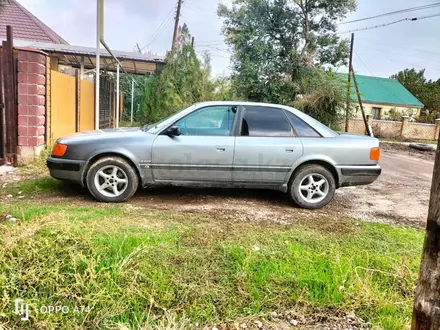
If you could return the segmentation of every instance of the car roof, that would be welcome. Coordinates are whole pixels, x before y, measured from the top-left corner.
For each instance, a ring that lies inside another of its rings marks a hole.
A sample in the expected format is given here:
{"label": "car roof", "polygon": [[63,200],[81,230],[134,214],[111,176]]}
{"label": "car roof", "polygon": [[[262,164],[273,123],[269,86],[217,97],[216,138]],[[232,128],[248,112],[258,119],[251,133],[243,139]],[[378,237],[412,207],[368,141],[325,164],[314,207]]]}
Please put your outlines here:
{"label": "car roof", "polygon": [[206,106],[223,105],[230,106],[228,105],[245,106],[252,106],[273,107],[280,108],[291,112],[311,126],[316,130],[324,137],[333,137],[338,135],[338,134],[317,120],[310,116],[295,108],[289,106],[277,104],[269,103],[256,102],[240,101],[206,101],[204,102],[195,103],[194,105],[198,108]]}

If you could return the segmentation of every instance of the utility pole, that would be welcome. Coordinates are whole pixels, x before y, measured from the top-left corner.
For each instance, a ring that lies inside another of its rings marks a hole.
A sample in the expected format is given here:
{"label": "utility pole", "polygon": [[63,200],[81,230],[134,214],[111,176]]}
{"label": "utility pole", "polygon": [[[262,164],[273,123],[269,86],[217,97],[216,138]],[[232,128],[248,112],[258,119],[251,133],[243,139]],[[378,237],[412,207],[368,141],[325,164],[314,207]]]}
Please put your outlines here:
{"label": "utility pole", "polygon": [[141,54],[142,54],[142,50],[139,45],[139,43],[136,43],[136,51]]}
{"label": "utility pole", "polygon": [[192,37],[191,42],[191,46],[194,50],[194,42],[195,38],[193,37]]}
{"label": "utility pole", "polygon": [[171,50],[173,51],[175,48],[177,40],[177,35],[179,23],[181,8],[183,0],[178,0],[177,7],[176,15],[175,20],[174,30],[173,35],[172,46]]}
{"label": "utility pole", "polygon": [[351,87],[350,82],[351,84],[352,64],[353,51],[354,41],[354,33],[352,33],[351,36],[351,44],[350,48],[349,65],[348,81],[347,90],[347,94],[345,120],[345,132],[348,132],[349,116],[349,111],[351,100]]}
{"label": "utility pole", "polygon": [[428,214],[424,244],[417,288],[416,289],[412,318],[411,330],[435,330],[440,329],[440,266],[439,262],[440,258],[440,137],[437,144],[436,158],[435,159]]}
{"label": "utility pole", "polygon": [[367,134],[373,137],[372,129],[371,128],[368,123],[363,107],[361,96],[356,79],[356,74],[355,76],[354,70],[352,66],[350,66],[351,71],[356,92],[359,104],[363,119]]}

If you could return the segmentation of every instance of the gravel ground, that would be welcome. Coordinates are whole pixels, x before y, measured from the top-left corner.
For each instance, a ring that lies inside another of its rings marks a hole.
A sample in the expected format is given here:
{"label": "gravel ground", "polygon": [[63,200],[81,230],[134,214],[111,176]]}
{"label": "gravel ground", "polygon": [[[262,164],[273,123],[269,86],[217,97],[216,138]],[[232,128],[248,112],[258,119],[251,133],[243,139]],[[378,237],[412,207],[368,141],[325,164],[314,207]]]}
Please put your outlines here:
{"label": "gravel ground", "polygon": [[209,330],[281,330],[291,329],[312,330],[352,330],[371,329],[371,325],[354,315],[345,312],[320,309],[301,309],[297,311],[273,312],[261,318],[249,320],[249,319],[238,320],[230,323],[204,327],[196,325],[193,327],[196,329]]}

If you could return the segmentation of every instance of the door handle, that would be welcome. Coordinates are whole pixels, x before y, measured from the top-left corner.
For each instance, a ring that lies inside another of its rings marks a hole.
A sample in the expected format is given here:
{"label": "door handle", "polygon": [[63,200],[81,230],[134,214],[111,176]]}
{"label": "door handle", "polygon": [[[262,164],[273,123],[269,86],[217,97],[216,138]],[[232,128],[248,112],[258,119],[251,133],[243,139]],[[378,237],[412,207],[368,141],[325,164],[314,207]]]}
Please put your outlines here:
{"label": "door handle", "polygon": [[226,148],[227,147],[216,147],[216,150],[219,152],[225,152]]}
{"label": "door handle", "polygon": [[285,151],[288,153],[293,153],[295,149],[296,148],[285,148]]}

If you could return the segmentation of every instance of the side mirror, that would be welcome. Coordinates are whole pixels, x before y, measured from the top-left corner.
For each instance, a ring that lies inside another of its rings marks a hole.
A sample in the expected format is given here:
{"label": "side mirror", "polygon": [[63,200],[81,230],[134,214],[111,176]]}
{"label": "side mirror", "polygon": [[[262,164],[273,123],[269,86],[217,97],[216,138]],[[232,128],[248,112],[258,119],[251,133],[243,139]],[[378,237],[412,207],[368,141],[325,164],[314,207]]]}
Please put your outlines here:
{"label": "side mirror", "polygon": [[181,135],[180,128],[177,126],[172,126],[168,128],[165,132],[165,134],[171,137],[173,136],[177,136]]}

